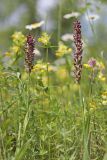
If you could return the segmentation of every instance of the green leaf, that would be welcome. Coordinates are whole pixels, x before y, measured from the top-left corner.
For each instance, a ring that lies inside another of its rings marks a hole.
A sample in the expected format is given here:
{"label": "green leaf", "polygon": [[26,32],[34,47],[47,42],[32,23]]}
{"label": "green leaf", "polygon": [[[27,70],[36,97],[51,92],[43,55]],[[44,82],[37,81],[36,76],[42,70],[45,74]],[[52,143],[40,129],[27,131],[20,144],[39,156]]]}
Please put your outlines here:
{"label": "green leaf", "polygon": [[23,160],[23,156],[24,157],[27,150],[30,146],[30,141],[31,143],[32,138],[28,140],[19,150],[16,154],[14,160]]}

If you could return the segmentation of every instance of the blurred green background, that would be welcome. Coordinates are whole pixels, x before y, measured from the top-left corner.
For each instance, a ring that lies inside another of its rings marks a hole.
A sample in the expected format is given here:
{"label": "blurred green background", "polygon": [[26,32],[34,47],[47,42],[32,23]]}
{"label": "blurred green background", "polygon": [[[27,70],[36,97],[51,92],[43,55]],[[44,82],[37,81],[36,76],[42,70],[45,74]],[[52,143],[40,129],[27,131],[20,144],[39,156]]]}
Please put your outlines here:
{"label": "blurred green background", "polygon": [[[48,32],[52,34],[52,41],[55,45],[59,41],[61,36],[68,33],[72,33],[73,31],[73,21],[75,21],[75,17],[72,17],[66,20],[63,16],[72,12],[76,12],[80,13],[80,17],[77,19],[80,19],[82,26],[82,33],[84,42],[86,47],[85,52],[87,55],[91,56],[95,56],[107,58],[106,54],[107,50],[107,27],[106,29],[107,23],[107,9],[106,11],[107,5],[106,0],[0,0],[0,51],[5,52],[11,44],[11,35],[16,31],[22,31],[26,35],[29,31],[25,29],[26,24],[30,24],[44,20],[46,25],[42,27],[33,31],[37,38],[40,34],[41,29],[42,30],[46,30]],[[97,15],[97,17],[92,18],[94,17],[89,18],[91,14],[91,16]],[[68,44],[71,45],[71,41],[68,41]]]}

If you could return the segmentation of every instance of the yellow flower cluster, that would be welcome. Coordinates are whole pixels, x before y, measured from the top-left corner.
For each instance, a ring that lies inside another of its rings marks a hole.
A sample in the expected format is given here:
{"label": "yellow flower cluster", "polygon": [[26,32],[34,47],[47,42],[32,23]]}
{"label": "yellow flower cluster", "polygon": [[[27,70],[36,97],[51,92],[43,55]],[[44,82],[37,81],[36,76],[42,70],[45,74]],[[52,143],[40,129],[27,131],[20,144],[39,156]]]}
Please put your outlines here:
{"label": "yellow flower cluster", "polygon": [[84,67],[88,69],[92,69],[91,68],[89,64],[83,64]]}
{"label": "yellow flower cluster", "polygon": [[103,105],[107,105],[107,91],[104,91],[101,95],[102,99],[102,103]]}
{"label": "yellow flower cluster", "polygon": [[84,67],[89,69],[93,69],[91,70],[95,69],[96,65],[96,58],[95,60],[92,56],[88,61],[88,63],[83,65],[85,66]]}
{"label": "yellow flower cluster", "polygon": [[101,95],[103,99],[107,99],[107,91],[104,91]]}
{"label": "yellow flower cluster", "polygon": [[[100,62],[96,60],[96,62],[92,67],[91,65],[89,61],[88,60],[89,63],[83,64],[84,67],[89,69],[97,67],[96,68],[99,70],[104,70],[105,68],[105,64],[104,66],[103,62],[100,61]],[[94,58],[93,60],[95,60]],[[93,63],[93,62],[92,61],[92,63]]]}
{"label": "yellow flower cluster", "polygon": [[96,60],[96,62],[94,66],[92,67],[89,63],[85,64],[82,65],[87,69],[91,69],[94,70],[94,69],[98,71],[98,75],[97,76],[98,80],[103,81],[107,80],[106,79],[106,78],[103,73],[103,72],[105,69],[105,64],[104,66],[103,62],[99,61]]}
{"label": "yellow flower cluster", "polygon": [[13,53],[18,53],[18,52],[20,49],[20,47],[18,46],[13,46],[10,48]]}
{"label": "yellow flower cluster", "polygon": [[40,42],[44,45],[47,46],[49,43],[51,37],[45,32],[44,31],[39,39],[38,37],[38,42]]}
{"label": "yellow flower cluster", "polygon": [[12,36],[13,41],[16,45],[20,45],[25,43],[26,37],[21,33],[23,32],[15,32]]}
{"label": "yellow flower cluster", "polygon": [[20,51],[20,47],[16,45],[12,45],[14,46],[10,47],[10,51],[5,53],[5,54],[6,57],[10,57],[15,54],[14,53],[16,54],[17,53]]}
{"label": "yellow flower cluster", "polygon": [[105,64],[104,66],[103,62],[99,61],[101,62],[97,61],[96,65],[99,71],[98,75],[98,79],[101,81],[106,81],[106,77],[104,76],[103,72],[105,69]]}
{"label": "yellow flower cluster", "polygon": [[58,50],[56,52],[56,56],[61,57],[67,54],[69,54],[73,51],[71,50],[73,49],[69,48],[61,42],[59,44]]}
{"label": "yellow flower cluster", "polygon": [[15,32],[12,36],[13,44],[11,48],[10,46],[10,50],[7,52],[5,54],[6,57],[10,57],[15,55],[15,54],[20,52],[22,46],[24,46],[26,39],[26,37],[20,32]]}
{"label": "yellow flower cluster", "polygon": [[47,64],[42,63],[44,62],[38,61],[39,62],[35,65],[34,66],[32,70],[32,72],[36,72],[43,73],[47,70]]}
{"label": "yellow flower cluster", "polygon": [[106,78],[102,72],[99,72],[98,77],[99,80],[102,81],[106,81]]}
{"label": "yellow flower cluster", "polygon": [[99,69],[100,70],[104,70],[105,69],[105,65],[102,63],[104,62],[98,61],[97,60],[96,65]]}
{"label": "yellow flower cluster", "polygon": [[55,71],[57,69],[53,66],[49,64],[51,63],[44,63],[40,61],[37,61],[39,62],[35,65],[34,66],[32,70],[32,72],[36,72],[34,71],[42,73],[46,71],[47,71],[48,68],[48,72]]}

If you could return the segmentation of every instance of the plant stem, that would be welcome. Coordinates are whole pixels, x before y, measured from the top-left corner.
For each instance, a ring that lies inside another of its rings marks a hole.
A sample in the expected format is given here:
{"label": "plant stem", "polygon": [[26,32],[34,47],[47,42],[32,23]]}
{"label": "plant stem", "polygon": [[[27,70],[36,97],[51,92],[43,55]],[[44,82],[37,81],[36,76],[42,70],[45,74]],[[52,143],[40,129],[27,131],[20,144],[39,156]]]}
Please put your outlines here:
{"label": "plant stem", "polygon": [[49,53],[48,46],[46,49],[46,59],[47,71],[48,84],[48,88],[49,86],[49,73],[48,69],[49,69],[48,65]]}
{"label": "plant stem", "polygon": [[62,4],[61,0],[59,0],[59,6],[58,19],[58,43],[60,41],[61,31],[61,25],[62,19],[61,21],[62,9]]}

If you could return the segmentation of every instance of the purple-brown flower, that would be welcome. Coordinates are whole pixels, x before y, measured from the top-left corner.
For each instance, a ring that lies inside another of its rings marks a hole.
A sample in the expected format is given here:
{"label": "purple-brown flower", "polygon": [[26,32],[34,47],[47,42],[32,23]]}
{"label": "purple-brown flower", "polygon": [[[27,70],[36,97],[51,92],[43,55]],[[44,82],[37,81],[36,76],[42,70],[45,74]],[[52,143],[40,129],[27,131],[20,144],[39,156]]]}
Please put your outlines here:
{"label": "purple-brown flower", "polygon": [[80,83],[82,70],[82,53],[83,51],[82,46],[83,42],[82,44],[81,28],[81,25],[79,21],[77,20],[78,21],[74,22],[74,36],[73,34],[75,46],[76,47],[74,55],[74,69],[75,67],[74,71],[74,75],[76,83]]}
{"label": "purple-brown flower", "polygon": [[27,55],[25,57],[26,67],[29,73],[30,73],[33,68],[34,54],[34,52],[35,40],[33,36],[29,34],[26,38],[27,38],[26,41],[25,54]]}
{"label": "purple-brown flower", "polygon": [[92,68],[94,68],[96,65],[96,59],[92,58],[90,58],[88,62],[88,65]]}

